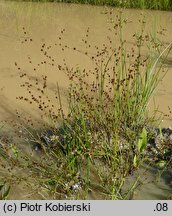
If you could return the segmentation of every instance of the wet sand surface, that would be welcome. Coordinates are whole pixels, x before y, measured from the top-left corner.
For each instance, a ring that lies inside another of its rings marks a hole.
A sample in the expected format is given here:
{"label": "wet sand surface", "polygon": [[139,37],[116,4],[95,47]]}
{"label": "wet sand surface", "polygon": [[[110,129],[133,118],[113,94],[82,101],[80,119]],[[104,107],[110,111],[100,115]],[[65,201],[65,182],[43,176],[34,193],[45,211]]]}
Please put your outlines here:
{"label": "wet sand surface", "polygon": [[[0,121],[7,120],[16,120],[16,109],[23,115],[30,115],[32,119],[36,119],[40,120],[40,112],[36,106],[30,105],[24,101],[15,99],[20,96],[28,97],[28,94],[21,85],[25,79],[20,77],[25,72],[32,82],[36,82],[36,79],[42,80],[42,75],[46,75],[48,83],[47,93],[52,100],[54,100],[54,94],[57,90],[57,81],[59,85],[65,111],[67,112],[66,99],[65,95],[69,84],[67,77],[63,72],[58,69],[58,64],[65,64],[71,68],[91,69],[95,66],[89,57],[95,53],[95,45],[101,45],[107,42],[107,35],[113,36],[108,29],[112,26],[118,9],[107,8],[95,6],[66,4],[17,2],[8,2],[0,1]],[[127,10],[124,11],[125,17],[132,21],[128,23],[124,30],[124,36],[125,36],[129,47],[133,45],[132,37],[133,33],[137,31],[139,27],[137,20],[141,13],[145,15],[147,23],[146,30],[155,32],[162,28],[166,29],[164,36],[159,36],[167,46],[172,40],[172,12],[157,11]],[[167,65],[169,69],[167,74],[161,82],[154,96],[154,100],[160,111],[169,115],[169,107],[172,107],[172,89],[171,85],[172,77],[172,53],[168,58]],[[43,43],[51,47],[48,51],[54,60],[54,64],[51,59],[47,60],[40,50]],[[81,40],[86,37],[88,26],[90,30],[89,31],[88,41],[91,46],[91,48]],[[162,125],[167,127],[172,126],[169,118],[163,121]],[[150,104],[150,110],[154,110],[153,99]],[[111,46],[119,42],[114,40]],[[41,64],[42,61],[46,61],[46,64]],[[89,56],[83,54],[87,51]],[[78,51],[72,49],[76,47]],[[112,10],[112,15],[109,14]],[[65,49],[65,46],[70,47]]]}

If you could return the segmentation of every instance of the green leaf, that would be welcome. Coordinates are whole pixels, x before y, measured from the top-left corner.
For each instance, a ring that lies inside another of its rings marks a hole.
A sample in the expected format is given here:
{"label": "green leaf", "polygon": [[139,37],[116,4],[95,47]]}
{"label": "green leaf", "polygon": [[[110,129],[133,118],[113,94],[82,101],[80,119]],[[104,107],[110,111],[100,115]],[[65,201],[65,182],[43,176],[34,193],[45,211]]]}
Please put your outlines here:
{"label": "green leaf", "polygon": [[10,185],[7,183],[3,183],[5,184],[1,187],[0,192],[0,200],[6,200],[9,194],[10,190]]}
{"label": "green leaf", "polygon": [[162,128],[160,126],[159,129],[160,134],[159,134],[162,141],[162,145],[164,143],[163,140],[164,140],[164,136],[162,132]]}
{"label": "green leaf", "polygon": [[18,151],[14,144],[10,144],[10,147],[13,153],[16,158],[18,157]]}
{"label": "green leaf", "polygon": [[162,169],[166,166],[166,162],[163,160],[160,161],[155,164],[159,167],[158,168]]}
{"label": "green leaf", "polygon": [[147,132],[145,128],[143,128],[142,132],[138,141],[137,148],[138,146],[138,151],[141,152],[146,148],[147,142]]}
{"label": "green leaf", "polygon": [[55,186],[57,183],[57,181],[53,179],[50,179],[46,182],[51,186]]}

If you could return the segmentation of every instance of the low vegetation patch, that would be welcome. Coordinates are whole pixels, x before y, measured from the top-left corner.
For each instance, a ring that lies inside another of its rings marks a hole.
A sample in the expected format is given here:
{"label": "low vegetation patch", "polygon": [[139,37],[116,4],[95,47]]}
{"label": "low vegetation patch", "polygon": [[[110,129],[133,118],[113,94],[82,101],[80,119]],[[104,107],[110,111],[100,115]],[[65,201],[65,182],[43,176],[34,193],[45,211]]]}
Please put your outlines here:
{"label": "low vegetation patch", "polygon": [[[30,1],[43,2],[56,2],[73,3],[89,4],[96,5],[102,5],[118,7],[127,8],[136,8],[147,9],[164,10],[172,10],[172,4],[171,0],[133,0],[32,0]],[[23,0],[26,1],[28,0]]]}

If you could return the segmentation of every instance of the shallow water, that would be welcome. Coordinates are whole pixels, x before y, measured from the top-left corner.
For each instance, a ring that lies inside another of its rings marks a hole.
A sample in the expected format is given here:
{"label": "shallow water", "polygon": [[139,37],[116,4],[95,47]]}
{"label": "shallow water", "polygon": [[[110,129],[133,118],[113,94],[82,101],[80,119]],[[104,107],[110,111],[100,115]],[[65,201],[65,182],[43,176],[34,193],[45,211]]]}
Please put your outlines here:
{"label": "shallow water", "polygon": [[[31,80],[41,79],[41,75],[48,75],[48,87],[47,92],[50,98],[54,100],[53,96],[55,91],[57,91],[56,84],[58,82],[62,96],[62,102],[67,112],[65,96],[69,83],[65,74],[52,65],[52,61],[48,59],[46,64],[41,65],[41,61],[46,60],[40,50],[43,43],[48,46],[52,46],[49,51],[50,55],[54,57],[55,65],[60,64],[64,64],[64,58],[67,65],[71,67],[90,68],[94,66],[92,61],[83,53],[87,51],[90,56],[95,53],[95,49],[94,45],[101,45],[107,42],[107,35],[113,36],[108,28],[112,26],[117,13],[117,9],[94,6],[67,4],[20,2],[8,2],[0,1],[0,121],[5,120],[16,120],[16,109],[23,115],[30,115],[32,119],[36,119],[40,120],[40,113],[36,106],[30,106],[26,102],[15,99],[20,95],[28,97],[28,94],[20,86],[23,81],[19,76],[23,73],[27,73]],[[159,36],[163,41],[163,43],[168,45],[171,41],[172,29],[172,12],[157,11],[127,10],[124,10],[125,17],[130,21],[124,31],[128,46],[129,47],[133,45],[132,34],[139,29],[138,17],[144,14],[147,21],[146,30],[154,33],[161,28],[165,28],[165,35]],[[156,104],[163,113],[169,114],[168,106],[172,108],[172,90],[171,86],[172,74],[172,53],[168,58],[167,64],[169,70],[165,78],[162,80],[154,97]],[[136,196],[139,199],[159,199],[159,185],[147,186],[141,195]],[[88,38],[91,48],[88,48],[86,44],[81,40],[86,37],[88,26],[90,30]],[[163,121],[162,126],[170,126],[171,122],[169,118]],[[154,109],[153,100],[150,104],[150,110]],[[114,39],[111,45],[115,45],[118,41]],[[147,193],[150,188],[156,193]],[[70,48],[62,50],[66,44]],[[76,46],[79,52],[72,50]],[[31,58],[32,63],[29,63],[28,57]],[[14,65],[17,61],[17,67]],[[169,115],[172,119],[172,114]],[[19,66],[21,69],[17,69]]]}
{"label": "shallow water", "polygon": [[172,180],[172,175],[171,171],[162,172],[162,170],[161,169],[157,169],[157,167],[148,167],[145,165],[132,176],[128,177],[124,185],[124,189],[130,187],[132,187],[137,179],[138,179],[137,185],[139,186],[135,189],[134,193],[128,195],[128,198],[135,200],[151,200],[149,199],[155,200],[157,199],[162,200],[171,199],[172,193],[172,185],[171,178]]}

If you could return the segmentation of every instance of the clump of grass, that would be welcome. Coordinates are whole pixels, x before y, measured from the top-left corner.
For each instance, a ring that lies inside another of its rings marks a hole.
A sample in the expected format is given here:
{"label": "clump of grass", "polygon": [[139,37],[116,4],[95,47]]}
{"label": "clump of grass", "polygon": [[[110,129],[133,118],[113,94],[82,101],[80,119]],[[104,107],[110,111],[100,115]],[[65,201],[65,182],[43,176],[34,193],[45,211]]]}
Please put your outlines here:
{"label": "clump of grass", "polygon": [[[141,49],[149,36],[144,34],[144,20],[140,21],[142,28],[140,33],[134,35],[136,42],[136,49],[133,54],[127,54],[125,43],[122,33],[122,29],[126,21],[119,14],[115,28],[119,30],[120,40],[120,47],[109,50],[103,49],[96,57],[101,57],[101,67],[95,68],[95,71],[90,71],[93,75],[95,79],[92,83],[86,82],[87,72],[78,70],[72,75],[73,78],[69,92],[69,115],[77,124],[72,127],[74,134],[68,145],[68,152],[74,152],[75,157],[71,156],[74,159],[78,158],[78,151],[80,158],[73,163],[73,168],[79,167],[83,159],[84,151],[89,171],[90,162],[96,166],[95,158],[97,158],[107,166],[110,174],[110,179],[100,176],[103,185],[110,185],[111,195],[113,199],[119,199],[120,195],[120,191],[127,175],[131,174],[135,168],[140,166],[145,158],[142,153],[146,149],[147,139],[146,126],[150,124],[151,119],[147,114],[147,107],[151,97],[159,82],[165,74],[161,71],[163,63],[161,57],[167,54],[171,48],[171,44],[162,51],[156,59],[152,59],[152,55],[143,58],[141,54]],[[133,60],[128,64],[128,59],[133,55]],[[98,59],[93,56],[92,57],[97,65]],[[70,125],[70,122],[66,122]]]}
{"label": "clump of grass", "polygon": [[148,0],[150,1],[144,0],[32,0],[30,1],[48,2],[56,2],[73,3],[89,4],[98,5],[106,5],[118,7],[127,8],[136,8],[147,9],[164,10],[172,10],[172,2],[169,0]]}
{"label": "clump of grass", "polygon": [[[139,32],[132,35],[135,42],[134,47],[128,48],[127,43],[123,35],[123,29],[128,20],[124,18],[120,10],[114,25],[110,30],[116,38],[118,37],[119,44],[113,45],[113,38],[107,35],[107,44],[103,44],[99,46],[95,46],[95,54],[89,53],[89,49],[81,51],[75,47],[71,47],[63,45],[61,35],[59,45],[60,49],[71,49],[75,52],[79,52],[88,57],[95,67],[90,70],[77,68],[77,69],[70,68],[66,64],[62,65],[58,64],[55,57],[50,54],[51,49],[57,49],[58,43],[48,45],[45,43],[41,44],[41,51],[44,60],[33,66],[31,56],[27,57],[29,62],[33,67],[33,71],[37,71],[42,64],[48,64],[60,71],[65,72],[70,82],[70,84],[67,95],[68,109],[67,115],[64,111],[61,98],[61,92],[58,84],[53,98],[48,95],[48,76],[36,77],[30,78],[28,74],[24,73],[16,61],[15,65],[24,83],[20,86],[28,91],[29,97],[17,96],[17,100],[22,100],[30,104],[35,104],[40,111],[42,118],[46,117],[50,120],[50,124],[46,124],[39,130],[33,128],[34,124],[31,118],[24,118],[17,112],[18,119],[22,119],[22,131],[26,131],[22,135],[25,139],[27,133],[27,141],[34,146],[34,148],[43,150],[43,156],[37,160],[31,155],[17,149],[16,145],[11,145],[7,148],[3,148],[5,159],[13,168],[18,167],[31,171],[29,176],[32,180],[36,178],[37,184],[29,183],[35,191],[39,192],[44,198],[46,198],[41,189],[52,194],[54,199],[61,198],[88,198],[93,191],[97,191],[104,199],[124,199],[136,188],[138,179],[126,193],[122,193],[122,188],[124,184],[126,177],[130,175],[145,162],[147,158],[146,154],[148,135],[146,128],[155,121],[154,117],[148,115],[147,110],[148,104],[159,82],[165,75],[163,63],[171,48],[171,44],[164,48],[163,44],[153,38],[151,34],[145,33],[145,22],[143,18],[139,20],[141,28]],[[88,37],[91,29],[87,29],[86,37],[83,41],[87,48],[90,48]],[[142,50],[143,45],[149,47],[148,53],[143,57]],[[28,40],[21,43],[31,43],[33,40]],[[152,56],[153,51],[156,52],[158,57]],[[12,151],[13,157],[9,156],[9,150]],[[66,30],[62,29],[61,34]],[[14,175],[9,178],[12,179]]]}

